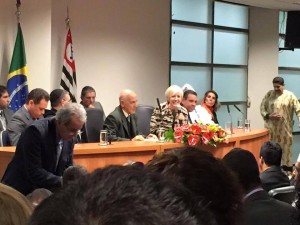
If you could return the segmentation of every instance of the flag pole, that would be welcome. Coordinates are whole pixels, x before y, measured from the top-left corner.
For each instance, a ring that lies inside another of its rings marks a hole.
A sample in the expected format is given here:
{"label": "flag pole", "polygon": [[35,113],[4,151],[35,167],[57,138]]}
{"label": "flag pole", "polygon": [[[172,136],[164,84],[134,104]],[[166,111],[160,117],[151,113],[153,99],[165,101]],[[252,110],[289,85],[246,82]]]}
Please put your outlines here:
{"label": "flag pole", "polygon": [[16,14],[15,12],[17,18],[18,24],[20,20],[21,10],[20,12],[21,1],[19,0],[17,0],[16,6],[17,8]]}

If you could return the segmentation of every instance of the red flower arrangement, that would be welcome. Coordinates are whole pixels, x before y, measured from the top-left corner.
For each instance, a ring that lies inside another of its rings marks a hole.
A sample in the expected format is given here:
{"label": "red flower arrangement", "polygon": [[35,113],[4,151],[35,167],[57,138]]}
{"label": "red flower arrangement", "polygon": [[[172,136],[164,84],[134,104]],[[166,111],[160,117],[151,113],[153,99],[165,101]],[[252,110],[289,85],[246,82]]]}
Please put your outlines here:
{"label": "red flower arrangement", "polygon": [[223,129],[217,124],[211,124],[195,123],[193,124],[185,124],[179,127],[175,127],[174,130],[172,129],[167,130],[164,134],[164,137],[166,141],[172,141],[178,143],[185,143],[192,146],[199,144],[197,143],[202,143],[206,145],[210,145],[215,147],[220,143],[227,143],[228,141],[226,137],[227,135],[226,131]]}

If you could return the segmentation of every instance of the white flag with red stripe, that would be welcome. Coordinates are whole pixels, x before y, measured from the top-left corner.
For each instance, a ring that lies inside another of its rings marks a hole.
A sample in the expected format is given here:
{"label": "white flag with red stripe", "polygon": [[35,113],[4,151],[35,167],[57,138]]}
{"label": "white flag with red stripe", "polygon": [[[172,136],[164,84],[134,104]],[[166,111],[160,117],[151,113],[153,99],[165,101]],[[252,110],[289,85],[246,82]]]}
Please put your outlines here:
{"label": "white flag with red stripe", "polygon": [[69,28],[66,39],[66,42],[64,54],[64,62],[62,72],[62,76],[60,85],[64,90],[68,91],[72,100],[72,102],[76,102],[77,90],[76,72],[75,65],[75,61],[73,53],[73,49],[72,38],[70,28]]}

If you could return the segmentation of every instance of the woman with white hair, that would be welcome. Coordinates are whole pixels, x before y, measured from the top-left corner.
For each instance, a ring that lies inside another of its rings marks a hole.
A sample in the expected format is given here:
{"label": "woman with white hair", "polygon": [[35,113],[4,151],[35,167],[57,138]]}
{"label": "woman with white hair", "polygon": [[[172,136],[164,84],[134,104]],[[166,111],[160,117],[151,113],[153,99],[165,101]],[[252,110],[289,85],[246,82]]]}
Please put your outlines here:
{"label": "woman with white hair", "polygon": [[187,110],[182,106],[180,104],[182,100],[183,95],[183,91],[180,87],[176,85],[169,86],[166,90],[165,94],[167,101],[161,104],[160,103],[160,107],[156,107],[153,112],[151,119],[150,126],[150,133],[153,134],[157,135],[157,132],[159,128],[163,128],[166,130],[170,128],[174,128],[175,125],[181,125],[185,123],[186,123],[186,119],[188,114]]}

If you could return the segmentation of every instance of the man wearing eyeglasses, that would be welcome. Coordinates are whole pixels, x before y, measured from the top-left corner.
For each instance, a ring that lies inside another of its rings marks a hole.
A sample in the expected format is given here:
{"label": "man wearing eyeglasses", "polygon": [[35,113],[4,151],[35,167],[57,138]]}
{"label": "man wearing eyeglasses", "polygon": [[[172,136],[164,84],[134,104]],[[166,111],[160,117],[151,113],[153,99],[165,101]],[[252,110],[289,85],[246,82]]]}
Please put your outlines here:
{"label": "man wearing eyeglasses", "polygon": [[55,117],[46,118],[34,122],[32,125],[28,126],[22,134],[17,145],[15,154],[8,166],[2,179],[2,182],[12,187],[25,195],[32,192],[35,188],[45,188],[51,191],[55,191],[61,187],[61,181],[64,170],[73,164],[73,150],[76,136],[86,120],[86,112],[82,105],[75,103],[70,103],[59,109]]}

